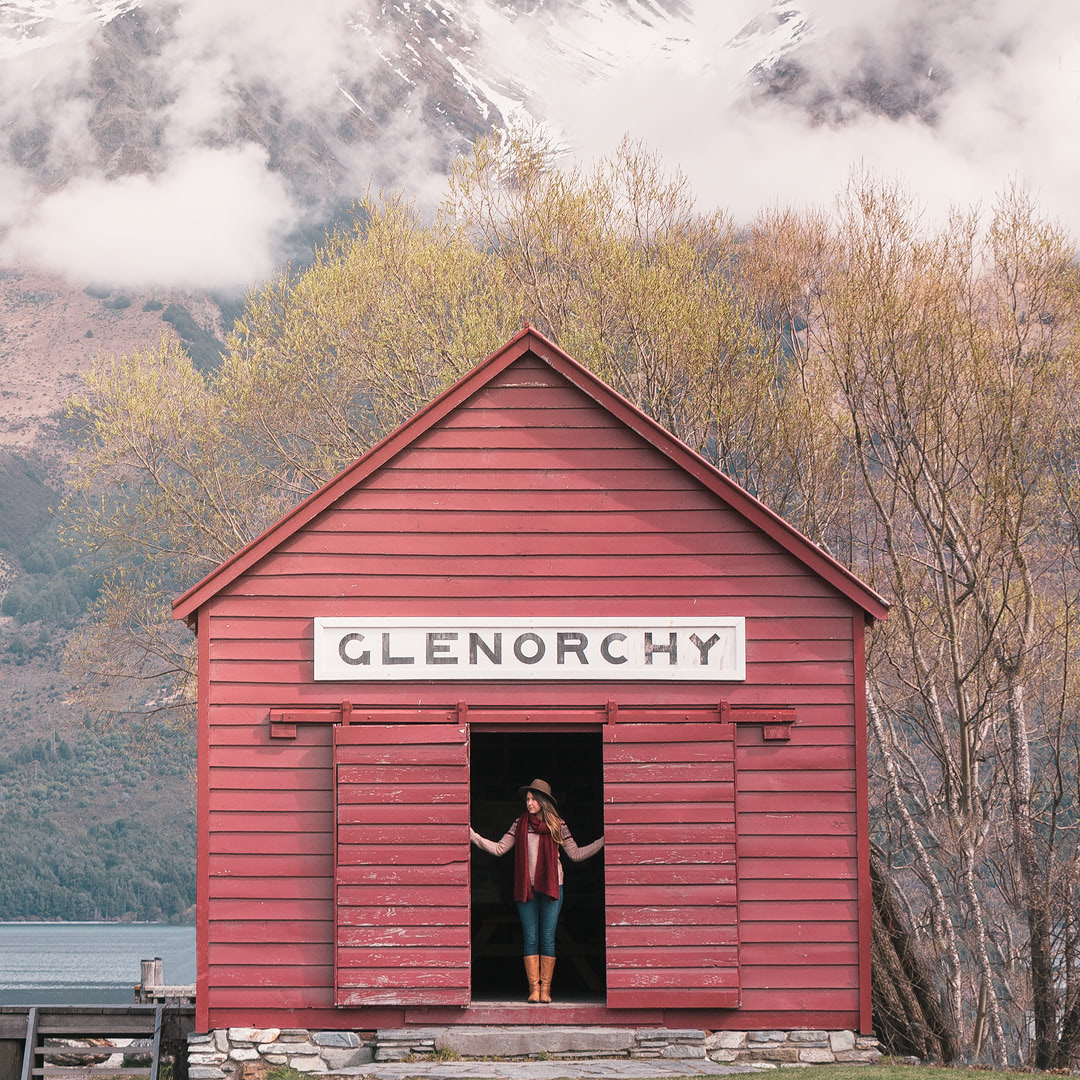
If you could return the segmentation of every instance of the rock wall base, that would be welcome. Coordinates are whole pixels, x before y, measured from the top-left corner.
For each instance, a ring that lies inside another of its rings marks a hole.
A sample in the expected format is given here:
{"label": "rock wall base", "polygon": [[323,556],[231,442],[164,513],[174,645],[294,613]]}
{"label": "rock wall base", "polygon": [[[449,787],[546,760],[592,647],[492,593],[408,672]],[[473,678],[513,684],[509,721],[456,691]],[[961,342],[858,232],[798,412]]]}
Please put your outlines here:
{"label": "rock wall base", "polygon": [[388,1029],[363,1032],[292,1029],[229,1028],[188,1036],[188,1080],[256,1080],[276,1066],[288,1066],[303,1073],[324,1074],[360,1071],[370,1062],[493,1057],[506,1059],[553,1058],[686,1058],[762,1066],[841,1063],[872,1063],[882,1057],[876,1039],[847,1031],[802,1030],[786,1031],[708,1031],[701,1029],[499,1026],[465,1026]]}

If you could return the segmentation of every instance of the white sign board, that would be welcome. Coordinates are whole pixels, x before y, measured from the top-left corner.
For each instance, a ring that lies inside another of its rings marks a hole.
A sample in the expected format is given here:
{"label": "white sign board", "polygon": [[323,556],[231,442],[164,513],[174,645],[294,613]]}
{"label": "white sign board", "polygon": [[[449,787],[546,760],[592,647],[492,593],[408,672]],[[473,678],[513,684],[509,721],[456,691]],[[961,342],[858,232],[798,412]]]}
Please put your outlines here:
{"label": "white sign board", "polygon": [[530,680],[646,680],[741,681],[745,679],[745,620],[741,617],[698,619],[578,619],[314,618],[314,678],[321,681]]}

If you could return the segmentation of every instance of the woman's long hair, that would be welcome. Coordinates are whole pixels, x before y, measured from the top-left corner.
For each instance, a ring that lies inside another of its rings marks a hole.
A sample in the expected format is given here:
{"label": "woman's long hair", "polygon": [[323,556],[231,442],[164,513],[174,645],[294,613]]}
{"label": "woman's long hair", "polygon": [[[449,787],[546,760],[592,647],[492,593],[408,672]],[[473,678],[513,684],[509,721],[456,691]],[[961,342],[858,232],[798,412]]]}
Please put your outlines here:
{"label": "woman's long hair", "polygon": [[545,794],[534,789],[529,789],[540,807],[540,815],[545,825],[548,829],[556,845],[563,846],[562,834],[563,820],[558,813],[555,804]]}

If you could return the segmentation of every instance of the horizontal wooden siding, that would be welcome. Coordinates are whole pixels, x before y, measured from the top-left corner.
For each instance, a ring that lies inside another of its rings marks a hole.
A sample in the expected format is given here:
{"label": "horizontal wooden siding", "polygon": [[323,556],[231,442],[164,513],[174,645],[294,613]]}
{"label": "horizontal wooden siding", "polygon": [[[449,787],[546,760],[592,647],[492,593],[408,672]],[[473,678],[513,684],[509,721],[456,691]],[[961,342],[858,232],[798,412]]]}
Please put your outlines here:
{"label": "horizontal wooden siding", "polygon": [[[609,696],[628,708],[699,706],[703,696],[728,696],[734,705],[794,706],[799,718],[789,742],[766,743],[754,727],[738,731],[741,1010],[714,1026],[854,1025],[857,1021],[858,933],[855,843],[854,704],[851,603],[549,368],[526,357],[218,595],[202,615],[210,620],[209,984],[211,1021],[246,1005],[252,1023],[284,1022],[287,1004],[310,1010],[310,1023],[349,1022],[349,1009],[333,1011],[333,752],[329,729],[304,728],[293,743],[268,738],[268,709],[363,700],[368,707],[453,708],[463,693],[474,710],[526,703],[535,711],[567,705],[600,710]],[[652,616],[741,615],[747,618],[747,681],[721,687],[688,685],[514,684],[362,687],[311,682],[311,618],[360,614],[375,616]]]}

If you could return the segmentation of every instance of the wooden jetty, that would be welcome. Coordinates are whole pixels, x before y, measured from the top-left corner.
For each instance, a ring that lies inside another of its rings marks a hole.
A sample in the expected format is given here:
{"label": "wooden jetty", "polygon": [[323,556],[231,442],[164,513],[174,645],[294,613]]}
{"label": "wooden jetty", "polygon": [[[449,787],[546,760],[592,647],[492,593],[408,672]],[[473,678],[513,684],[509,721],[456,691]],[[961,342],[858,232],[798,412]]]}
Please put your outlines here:
{"label": "wooden jetty", "polygon": [[[0,1080],[94,1080],[98,1077],[158,1079],[161,1061],[174,1057],[185,1062],[186,1037],[194,1029],[194,1004],[176,999],[126,1005],[78,1005],[0,1006]],[[124,1059],[116,1065],[117,1055]]]}
{"label": "wooden jetty", "polygon": [[136,1002],[143,1004],[166,1004],[171,1003],[194,1004],[195,996],[195,985],[165,985],[163,973],[163,960],[159,957],[141,960],[141,982],[134,987]]}

